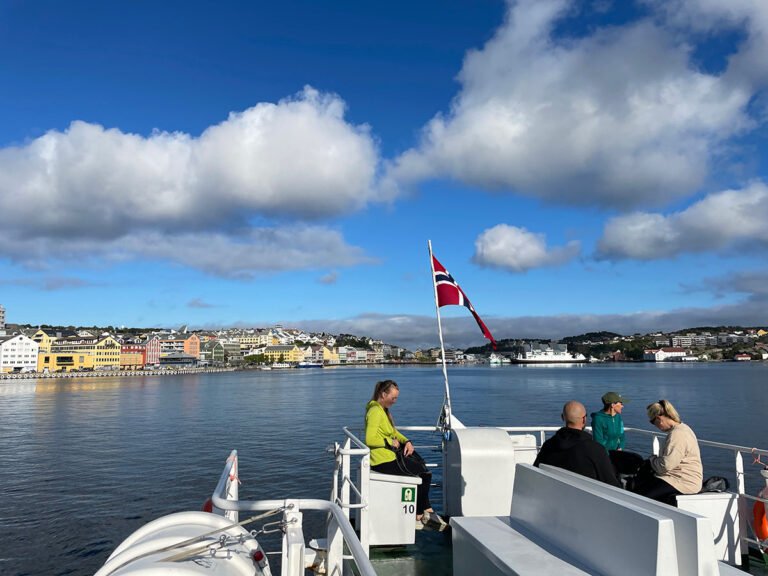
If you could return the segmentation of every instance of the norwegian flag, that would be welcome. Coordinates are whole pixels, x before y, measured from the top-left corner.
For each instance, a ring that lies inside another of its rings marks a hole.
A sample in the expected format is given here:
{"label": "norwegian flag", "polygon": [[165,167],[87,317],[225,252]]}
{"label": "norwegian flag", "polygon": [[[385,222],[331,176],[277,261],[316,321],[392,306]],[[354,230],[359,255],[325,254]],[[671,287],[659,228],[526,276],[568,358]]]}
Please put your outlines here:
{"label": "norwegian flag", "polygon": [[433,255],[434,280],[436,288],[438,306],[458,305],[465,306],[471,312],[482,332],[485,338],[489,339],[494,350],[497,348],[495,340],[487,327],[481,319],[468,299],[462,290],[450,274],[445,268]]}

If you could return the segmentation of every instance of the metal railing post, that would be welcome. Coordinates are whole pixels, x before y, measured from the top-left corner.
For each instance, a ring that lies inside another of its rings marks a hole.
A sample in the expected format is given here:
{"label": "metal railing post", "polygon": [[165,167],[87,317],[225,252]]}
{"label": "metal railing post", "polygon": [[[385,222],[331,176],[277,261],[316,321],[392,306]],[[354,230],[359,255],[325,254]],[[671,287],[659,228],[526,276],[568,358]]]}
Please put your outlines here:
{"label": "metal railing post", "polygon": [[653,436],[652,447],[652,453],[656,456],[658,456],[660,451],[660,446],[659,441],[657,436]]}
{"label": "metal railing post", "polygon": [[735,468],[738,499],[739,526],[740,540],[740,551],[742,555],[749,554],[748,542],[744,539],[748,537],[747,516],[747,501],[745,497],[746,492],[745,485],[745,475],[742,453],[736,449],[735,454]]}
{"label": "metal railing post", "polygon": [[285,505],[288,509],[284,512],[283,517],[286,525],[283,537],[282,554],[282,573],[286,576],[303,576],[305,573],[305,545],[302,527],[302,514],[299,500],[286,500]]}
{"label": "metal railing post", "polygon": [[[341,457],[342,459],[342,483],[341,496],[342,508],[346,517],[349,518],[349,510],[348,506],[350,503],[350,491],[349,482],[351,482],[350,474],[351,470],[350,462],[351,458],[349,454],[344,453]],[[350,450],[351,441],[348,437],[345,441],[343,446],[345,451]]]}
{"label": "metal railing post", "polygon": [[361,458],[360,475],[360,487],[361,503],[363,506],[359,511],[360,524],[359,529],[361,545],[367,557],[369,554],[369,510],[370,472],[370,455],[366,454]]}

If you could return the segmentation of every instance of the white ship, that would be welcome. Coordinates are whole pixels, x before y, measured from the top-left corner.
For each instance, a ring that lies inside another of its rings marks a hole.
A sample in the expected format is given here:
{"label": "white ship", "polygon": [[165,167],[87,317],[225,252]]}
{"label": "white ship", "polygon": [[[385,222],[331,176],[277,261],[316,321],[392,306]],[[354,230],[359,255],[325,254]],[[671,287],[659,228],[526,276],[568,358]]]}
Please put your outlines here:
{"label": "white ship", "polygon": [[589,361],[584,355],[579,353],[575,354],[569,353],[566,344],[533,343],[535,344],[526,344],[524,352],[519,354],[512,359],[512,363],[519,364],[568,364],[585,363]]}

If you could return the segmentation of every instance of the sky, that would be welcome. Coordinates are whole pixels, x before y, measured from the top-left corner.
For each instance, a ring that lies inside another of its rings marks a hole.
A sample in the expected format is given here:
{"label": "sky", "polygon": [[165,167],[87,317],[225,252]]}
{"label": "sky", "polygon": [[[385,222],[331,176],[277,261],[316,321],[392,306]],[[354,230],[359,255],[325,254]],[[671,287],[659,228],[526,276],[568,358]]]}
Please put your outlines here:
{"label": "sky", "polygon": [[[53,1],[0,1],[0,299],[8,323],[130,327],[287,327],[370,336],[412,348],[438,344],[428,246],[458,282],[496,338],[556,338],[601,330],[630,334],[719,325],[768,326],[768,4],[762,0],[455,0],[379,3],[344,1]],[[466,347],[486,342],[464,307],[441,308],[446,346]]]}

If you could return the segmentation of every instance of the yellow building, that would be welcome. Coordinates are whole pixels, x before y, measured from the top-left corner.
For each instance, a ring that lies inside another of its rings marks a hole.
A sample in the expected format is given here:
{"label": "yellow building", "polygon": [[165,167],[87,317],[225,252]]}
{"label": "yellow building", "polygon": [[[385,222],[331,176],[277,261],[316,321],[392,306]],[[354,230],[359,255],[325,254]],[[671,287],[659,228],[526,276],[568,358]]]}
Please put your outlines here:
{"label": "yellow building", "polygon": [[56,340],[51,346],[51,354],[59,353],[82,354],[90,355],[93,359],[93,370],[117,370],[120,366],[120,356],[121,346],[119,342],[109,335],[99,337],[93,337],[83,338],[75,337]]}
{"label": "yellow building", "polygon": [[94,369],[94,359],[92,355],[87,353],[81,352],[74,353],[70,352],[41,352],[38,356],[37,372],[54,372],[89,371]]}
{"label": "yellow building", "polygon": [[322,346],[322,360],[324,364],[339,364],[340,362],[338,351],[336,348],[332,348],[327,346]]}
{"label": "yellow building", "polygon": [[304,360],[304,354],[296,345],[278,345],[276,346],[267,346],[264,351],[264,355],[268,358],[270,362],[278,362],[297,363]]}
{"label": "yellow building", "polygon": [[39,353],[51,351],[52,342],[66,338],[70,338],[76,336],[75,332],[71,330],[40,329],[30,338],[39,344]]}

